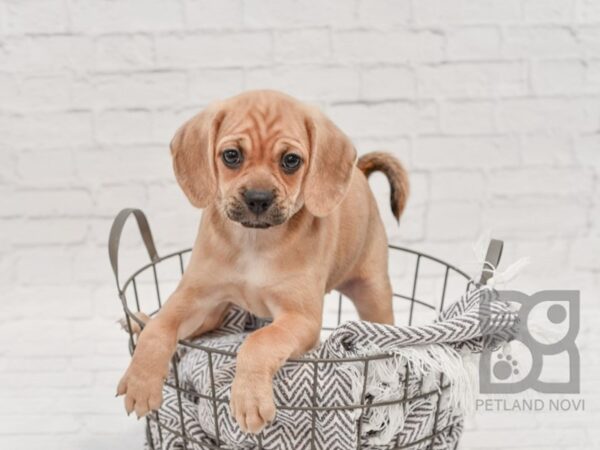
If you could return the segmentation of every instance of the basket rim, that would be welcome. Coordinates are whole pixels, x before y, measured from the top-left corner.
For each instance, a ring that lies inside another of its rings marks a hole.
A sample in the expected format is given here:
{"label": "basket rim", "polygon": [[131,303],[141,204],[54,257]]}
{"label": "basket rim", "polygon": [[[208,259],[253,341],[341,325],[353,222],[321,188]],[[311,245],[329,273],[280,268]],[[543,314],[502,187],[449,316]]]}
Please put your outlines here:
{"label": "basket rim", "polygon": [[[126,290],[139,274],[151,268],[155,269],[158,264],[166,260],[179,256],[182,265],[182,255],[191,252],[193,248],[185,248],[185,249],[173,252],[160,256],[145,264],[136,270],[127,278],[119,292],[119,297],[128,320],[134,320],[142,329],[144,326],[143,322],[135,316],[134,312],[129,308],[125,294]],[[395,358],[394,352],[382,352],[367,355],[352,357],[320,358],[308,357],[304,356],[297,358],[290,358],[286,361],[293,363],[328,364],[374,361]],[[422,258],[440,264],[446,268],[445,278],[447,279],[449,272],[452,271],[461,276],[468,282],[471,281],[471,277],[465,272],[454,265],[432,255],[409,248],[392,244],[388,244],[388,248],[394,250],[412,254],[417,256],[417,262]],[[179,339],[178,344],[188,348],[204,351],[210,354],[216,354],[236,358],[237,352],[216,349],[212,347],[195,343],[188,339]],[[406,296],[399,294],[393,293],[393,297],[405,299],[432,309],[436,309],[436,307],[416,298]],[[322,330],[332,330],[336,328],[323,327]],[[160,308],[151,313],[150,317],[161,309]],[[130,351],[133,352],[132,343],[130,340]]]}

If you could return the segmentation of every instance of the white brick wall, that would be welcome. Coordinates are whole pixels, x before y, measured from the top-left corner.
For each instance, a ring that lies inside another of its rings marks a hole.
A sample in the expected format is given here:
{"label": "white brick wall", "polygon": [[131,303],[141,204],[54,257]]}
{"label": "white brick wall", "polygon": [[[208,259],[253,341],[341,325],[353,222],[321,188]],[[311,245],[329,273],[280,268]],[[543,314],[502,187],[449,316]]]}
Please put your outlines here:
{"label": "white brick wall", "polygon": [[[396,229],[387,210],[385,182],[374,182],[393,241],[424,249],[461,265],[472,261],[471,244],[487,228],[506,241],[505,262],[528,254],[535,262],[512,286],[525,289],[581,288],[584,320],[580,339],[586,412],[569,414],[480,414],[469,423],[463,449],[598,449],[600,307],[600,5],[597,0],[343,0],[320,2],[304,0],[0,0],[0,405],[0,447],[15,449],[123,449],[140,447],[141,425],[124,415],[120,401],[113,398],[116,381],[127,363],[126,341],[112,322],[121,314],[107,260],[106,241],[112,217],[122,207],[136,205],[148,212],[161,252],[190,245],[198,218],[174,182],[167,144],[178,125],[211,100],[251,88],[277,87],[323,107],[354,140],[361,152],[384,148],[397,153],[412,172],[414,193],[401,227]],[[144,256],[132,226],[124,237],[125,272],[140,264]]]}

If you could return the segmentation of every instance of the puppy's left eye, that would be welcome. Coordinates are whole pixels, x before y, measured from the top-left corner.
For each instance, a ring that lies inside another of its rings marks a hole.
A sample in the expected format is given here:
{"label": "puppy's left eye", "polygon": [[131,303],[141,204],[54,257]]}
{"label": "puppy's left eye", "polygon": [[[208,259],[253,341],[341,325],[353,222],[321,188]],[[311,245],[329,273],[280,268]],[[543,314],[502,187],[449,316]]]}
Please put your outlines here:
{"label": "puppy's left eye", "polygon": [[281,161],[281,165],[285,172],[290,173],[295,172],[299,168],[302,163],[302,159],[299,155],[292,153],[287,153],[282,157]]}

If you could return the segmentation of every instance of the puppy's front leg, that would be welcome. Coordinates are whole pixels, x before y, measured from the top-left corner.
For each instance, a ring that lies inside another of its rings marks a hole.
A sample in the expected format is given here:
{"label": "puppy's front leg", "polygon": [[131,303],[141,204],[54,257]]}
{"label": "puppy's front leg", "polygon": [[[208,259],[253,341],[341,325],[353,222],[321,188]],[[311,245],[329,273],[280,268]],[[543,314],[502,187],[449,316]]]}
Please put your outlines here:
{"label": "puppy's front leg", "polygon": [[131,362],[126,372],[120,381],[117,390],[117,395],[125,395],[125,407],[128,414],[134,411],[139,418],[151,411],[159,408],[162,402],[162,388],[164,381],[167,376],[170,360],[176,348],[177,339],[185,337],[189,330],[196,328],[206,315],[206,311],[199,305],[198,298],[201,294],[200,290],[196,288],[184,288],[180,287],[170,297],[156,317],[149,321],[140,334]]}
{"label": "puppy's front leg", "polygon": [[321,322],[320,312],[309,314],[305,311],[299,312],[284,312],[269,325],[252,333],[240,348],[237,358],[236,375],[232,386],[230,407],[235,418],[244,432],[258,433],[269,423],[274,419],[276,411],[273,396],[272,378],[288,358],[299,356],[309,350],[318,342]]}

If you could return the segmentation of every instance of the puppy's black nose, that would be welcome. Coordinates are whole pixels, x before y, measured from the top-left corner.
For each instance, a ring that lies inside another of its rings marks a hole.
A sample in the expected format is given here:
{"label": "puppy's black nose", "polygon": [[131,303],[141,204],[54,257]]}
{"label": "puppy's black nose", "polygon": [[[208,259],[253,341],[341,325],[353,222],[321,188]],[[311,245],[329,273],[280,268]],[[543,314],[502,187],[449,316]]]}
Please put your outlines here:
{"label": "puppy's black nose", "polygon": [[243,194],[244,200],[250,211],[258,215],[265,212],[272,204],[274,199],[274,195],[272,191],[260,190],[248,190]]}

